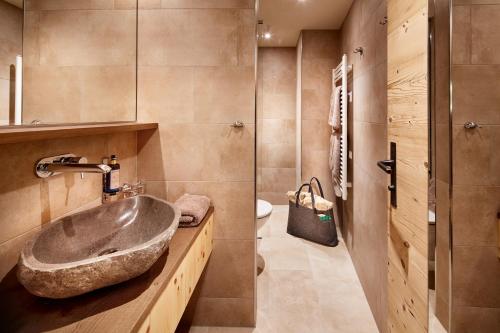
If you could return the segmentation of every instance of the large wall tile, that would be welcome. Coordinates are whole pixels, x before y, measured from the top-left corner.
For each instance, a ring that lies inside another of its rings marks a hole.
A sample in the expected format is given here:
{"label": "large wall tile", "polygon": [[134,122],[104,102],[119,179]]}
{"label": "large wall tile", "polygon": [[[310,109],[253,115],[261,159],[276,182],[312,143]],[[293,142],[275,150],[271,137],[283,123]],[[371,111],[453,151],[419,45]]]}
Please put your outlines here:
{"label": "large wall tile", "polygon": [[296,85],[293,83],[296,79],[296,52],[295,48],[288,48],[260,48],[259,52],[262,52],[262,61],[261,65],[263,72],[263,92],[267,95],[284,94],[296,96]]}
{"label": "large wall tile", "polygon": [[331,126],[327,125],[328,117],[325,119],[320,119],[316,120],[308,119],[302,119],[302,148],[303,152],[309,150],[323,150],[329,152],[330,144]]}
{"label": "large wall tile", "polygon": [[387,67],[385,63],[367,70],[365,73],[359,75],[353,82],[353,103],[348,104],[354,112],[354,120],[357,122],[368,122],[381,124],[385,125],[387,121],[386,117],[387,109],[387,95],[386,91],[387,87]]}
{"label": "large wall tile", "polygon": [[296,105],[295,94],[291,95],[292,94],[265,94],[262,98],[262,104],[259,109],[262,109],[262,114],[259,118],[272,119],[296,119]]}
{"label": "large wall tile", "polygon": [[[256,30],[255,26],[256,18],[254,9],[248,9],[239,11],[238,40],[238,65],[243,66],[255,66],[256,59],[255,54],[257,45],[256,36]],[[253,8],[253,5],[249,7],[249,8]],[[252,0],[249,2],[253,2]]]}
{"label": "large wall tile", "polygon": [[[500,308],[500,284],[494,283],[500,275],[500,268],[497,255],[498,248],[495,246],[491,247],[475,246],[453,246],[452,284],[453,288],[452,294],[454,306],[468,306],[490,308]],[[491,280],[491,284],[486,282]]]}
{"label": "large wall tile", "polygon": [[161,6],[164,8],[198,8],[202,9],[219,8],[254,8],[254,0],[161,0]]}
{"label": "large wall tile", "polygon": [[132,121],[136,121],[136,70],[135,66],[109,66],[105,67],[81,67],[77,70],[80,72],[79,80],[82,102],[82,107],[79,121],[88,122]]}
{"label": "large wall tile", "polygon": [[264,145],[271,144],[295,144],[295,140],[296,124],[295,120],[283,119],[263,119],[262,130],[262,142]]}
{"label": "large wall tile", "polygon": [[339,31],[329,30],[306,30],[302,32],[303,36],[303,46],[302,59],[305,60],[314,60],[325,59],[329,61],[336,56],[338,56],[340,49],[340,45],[338,42],[340,34]]}
{"label": "large wall tile", "polygon": [[66,0],[25,0],[25,6],[27,10],[67,10],[90,9],[108,9],[113,8],[113,0],[74,0],[70,1]]}
{"label": "large wall tile", "polygon": [[275,192],[279,193],[283,196],[285,196],[287,191],[294,190],[296,183],[296,179],[295,168],[262,168],[262,192]]}
{"label": "large wall tile", "polygon": [[500,174],[498,171],[500,167],[500,154],[495,154],[500,144],[500,125],[489,126],[485,125],[480,128],[469,130],[464,129],[463,125],[457,125],[453,127],[453,143],[452,147],[453,151],[453,181],[454,185],[477,185],[500,186]]}
{"label": "large wall tile", "polygon": [[373,181],[387,182],[387,175],[377,167],[377,161],[385,158],[387,149],[387,130],[385,124],[379,124],[359,122],[354,122],[354,133],[356,133],[356,138],[353,149],[354,154],[353,159],[355,165],[363,169]]}
{"label": "large wall tile", "polygon": [[260,168],[296,168],[296,144],[283,144],[279,143],[277,144],[262,144],[262,155],[261,159]]}
{"label": "large wall tile", "polygon": [[452,71],[453,93],[453,121],[454,125],[462,125],[468,121],[474,121],[480,124],[500,124],[500,113],[497,106],[500,105],[500,84],[497,83],[500,76],[500,65],[481,66],[477,65],[475,66],[454,66]]}
{"label": "large wall tile", "polygon": [[136,59],[136,10],[60,11],[41,11],[40,16],[40,44],[40,65],[61,66],[122,65],[135,65]]}
{"label": "large wall tile", "polygon": [[177,181],[196,180],[217,181],[251,181],[254,177],[254,157],[255,151],[254,147],[255,129],[254,125],[247,125],[239,130],[227,125],[189,124],[165,125],[161,133],[168,148],[165,152],[165,162],[168,180]]}
{"label": "large wall tile", "polygon": [[72,67],[62,67],[56,68],[41,66],[39,67],[25,67],[23,75],[24,76],[23,97],[23,122],[29,123],[34,120],[40,120],[44,122],[75,123],[79,122],[83,103],[82,96],[79,83],[77,79],[80,75],[78,68]]}
{"label": "large wall tile", "polygon": [[453,322],[453,327],[456,332],[496,332],[500,331],[500,309],[496,308],[483,308],[471,307],[458,306],[454,307]]}
{"label": "large wall tile", "polygon": [[254,80],[254,67],[197,67],[194,72],[194,114],[196,122],[223,123],[232,123],[238,120],[242,121],[247,124],[255,122],[255,108],[254,103],[249,103],[255,96],[255,86],[251,84]]}
{"label": "large wall tile", "polygon": [[500,16],[500,3],[493,6],[471,6],[471,22],[472,38],[471,59],[473,64],[500,64],[500,40],[498,37],[498,32],[500,29],[500,22],[498,19]]}
{"label": "large wall tile", "polygon": [[472,246],[494,246],[497,244],[498,212],[500,212],[500,187],[490,187],[462,185],[458,185],[453,187],[453,214],[452,218],[453,224],[453,244],[457,246],[467,245]]}
{"label": "large wall tile", "polygon": [[139,10],[139,65],[147,66],[218,66],[237,65],[238,59],[237,49],[238,45],[238,30],[239,14],[238,10],[224,9],[198,10],[185,9],[180,10],[170,9],[158,10]]}
{"label": "large wall tile", "polygon": [[191,67],[139,67],[138,72],[138,113],[140,121],[151,121],[163,123],[167,122],[176,123],[191,123],[194,119],[194,85],[193,78],[195,69]]}
{"label": "large wall tile", "polygon": [[154,130],[142,131],[138,133],[137,141],[138,171],[138,179],[146,181],[166,181],[166,153],[169,148],[165,140],[166,134],[165,136],[160,128],[159,130]]}
{"label": "large wall tile", "polygon": [[208,265],[204,276],[200,294],[203,297],[223,298],[227,297],[252,298],[254,294],[254,280],[255,264],[252,265],[255,254],[255,239],[251,240],[215,240],[213,250],[210,259],[210,265]]}
{"label": "large wall tile", "polygon": [[453,45],[452,56],[452,60],[453,64],[471,64],[471,58],[472,37],[471,26],[471,11],[469,6],[455,6],[453,9],[453,32],[452,41]]}
{"label": "large wall tile", "polygon": [[192,325],[205,326],[243,326],[250,327],[255,326],[255,302],[253,298],[223,298],[201,297],[196,301],[194,316],[192,320]]}
{"label": "large wall tile", "polygon": [[332,176],[329,167],[328,161],[329,157],[329,150],[302,149],[302,176],[301,183],[309,182],[312,176],[317,177],[320,181],[322,185],[326,199],[334,202],[335,196],[333,190]]}
{"label": "large wall tile", "polygon": [[[254,210],[253,199],[255,195],[253,182],[191,182],[167,182],[168,193],[167,198],[170,202],[175,202],[182,194],[187,193],[205,195],[210,198],[215,209],[214,239],[228,239],[251,240],[255,239]],[[153,193],[162,193],[163,189],[165,185],[157,184],[151,184]]]}

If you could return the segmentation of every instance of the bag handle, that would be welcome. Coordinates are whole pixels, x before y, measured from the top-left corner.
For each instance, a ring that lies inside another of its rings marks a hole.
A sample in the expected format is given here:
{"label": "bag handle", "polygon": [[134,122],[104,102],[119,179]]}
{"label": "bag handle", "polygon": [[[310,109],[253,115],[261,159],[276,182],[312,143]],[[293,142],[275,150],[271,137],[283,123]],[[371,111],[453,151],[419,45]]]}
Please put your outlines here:
{"label": "bag handle", "polygon": [[298,190],[297,192],[296,190],[296,201],[295,203],[296,207],[299,207],[299,196],[303,188],[307,186],[309,187],[309,192],[311,189],[311,187],[309,183],[305,183],[303,184],[302,184]]}
{"label": "bag handle", "polygon": [[[296,193],[296,200],[295,204],[298,209],[299,205],[299,196],[301,192],[302,189],[307,186],[309,189],[309,193],[311,194],[312,206],[315,215],[316,213],[317,215],[317,210],[315,206],[315,202],[314,193],[312,188],[311,183],[305,183],[301,185],[299,189]],[[322,193],[322,190],[321,191]]]}
{"label": "bag handle", "polygon": [[316,181],[317,184],[320,192],[321,197],[324,198],[324,193],[320,182],[318,178],[316,177],[312,177],[309,183],[311,186],[312,188],[313,181]]}

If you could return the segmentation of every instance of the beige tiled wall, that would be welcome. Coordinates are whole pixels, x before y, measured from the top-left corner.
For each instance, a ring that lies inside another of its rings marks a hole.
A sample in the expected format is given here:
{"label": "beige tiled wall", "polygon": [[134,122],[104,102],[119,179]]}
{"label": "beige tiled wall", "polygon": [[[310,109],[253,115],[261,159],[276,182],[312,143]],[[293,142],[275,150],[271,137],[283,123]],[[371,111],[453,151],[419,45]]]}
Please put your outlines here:
{"label": "beige tiled wall", "polygon": [[[146,181],[148,192],[173,202],[185,192],[208,195],[212,199],[215,209],[214,250],[194,301],[193,323],[204,325],[231,325],[252,326],[255,321],[255,176],[255,20],[253,1],[231,0],[204,1],[198,0],[139,0],[138,120],[159,122],[159,130],[140,134],[138,138],[138,178]],[[244,121],[245,127],[239,129],[229,126],[236,120]]]}
{"label": "beige tiled wall", "polygon": [[52,0],[28,0],[26,4],[24,35],[24,76],[23,123],[29,123],[35,119],[46,123],[75,122],[123,121],[134,121],[136,117],[136,35],[137,10],[135,1],[92,0],[74,0],[70,1]]}
{"label": "beige tiled wall", "polygon": [[77,209],[100,198],[102,190],[102,176],[97,174],[86,174],[83,180],[79,174],[63,174],[45,179],[37,178],[33,172],[36,161],[44,157],[68,153],[73,153],[79,156],[85,156],[91,162],[99,162],[103,157],[116,154],[121,165],[120,182],[135,182],[137,166],[136,151],[136,133],[124,133],[120,134],[50,140],[46,141],[0,145],[0,159],[2,163],[2,176],[0,182],[0,280],[15,266],[21,249],[25,242],[43,225],[67,213]]}
{"label": "beige tiled wall", "polygon": [[329,156],[329,148],[331,128],[328,124],[328,119],[330,107],[330,99],[332,91],[332,71],[340,61],[340,36],[339,31],[329,30],[306,30],[301,33],[302,44],[301,67],[301,163],[301,174],[302,182],[308,182],[314,176],[320,179],[327,199],[333,200],[334,196],[331,173],[328,162]]}
{"label": "beige tiled wall", "polygon": [[[348,172],[352,187],[348,192],[348,199],[344,204],[342,231],[362,285],[380,331],[386,332],[387,293],[387,177],[376,165],[377,160],[381,160],[387,157],[387,131],[386,127],[387,105],[387,37],[386,26],[379,24],[386,14],[386,0],[355,0],[342,27],[341,34],[341,53],[345,53],[353,67],[352,75],[349,81],[349,88],[353,94],[353,101],[349,105],[349,130],[348,134],[349,148],[353,153],[353,158],[348,164]],[[364,55],[352,54],[356,47],[363,47]]]}
{"label": "beige tiled wall", "polygon": [[257,150],[257,188],[258,198],[266,200],[273,204],[287,204],[288,200],[285,194],[290,190],[294,190],[296,185],[296,74],[296,48],[289,47],[283,48],[260,48],[258,62],[257,119],[258,123],[257,130],[258,145]]}
{"label": "beige tiled wall", "polygon": [[14,102],[14,86],[15,82],[14,77],[15,72],[12,69],[16,62],[16,55],[22,55],[22,38],[23,14],[22,10],[2,0],[0,0],[0,40],[2,45],[0,48],[0,125],[4,125],[8,124],[13,112]]}
{"label": "beige tiled wall", "polygon": [[[481,1],[461,0],[454,1],[453,14],[453,49],[452,53],[453,113],[452,152],[453,188],[452,221],[453,225],[452,324],[453,332],[499,332],[500,328],[500,265],[497,256],[498,226],[497,228],[500,197],[500,156],[497,151],[500,144],[500,118],[499,114],[500,94],[500,45],[498,41],[498,31],[500,27],[500,1]],[[475,121],[482,126],[473,130],[465,130],[463,124],[467,121]]]}

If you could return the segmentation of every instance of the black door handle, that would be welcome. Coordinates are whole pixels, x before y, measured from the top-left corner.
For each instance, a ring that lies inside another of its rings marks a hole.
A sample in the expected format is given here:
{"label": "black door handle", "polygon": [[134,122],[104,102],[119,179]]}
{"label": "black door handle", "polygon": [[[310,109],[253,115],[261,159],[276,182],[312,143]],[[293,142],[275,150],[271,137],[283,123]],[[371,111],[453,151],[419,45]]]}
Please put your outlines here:
{"label": "black door handle", "polygon": [[397,208],[397,192],[396,161],[396,143],[391,141],[390,146],[390,160],[382,160],[377,162],[377,166],[385,172],[385,173],[390,174],[391,178],[391,184],[387,187],[391,194],[391,206]]}
{"label": "black door handle", "polygon": [[388,174],[391,174],[393,170],[395,165],[395,161],[393,160],[382,160],[377,162],[378,167]]}

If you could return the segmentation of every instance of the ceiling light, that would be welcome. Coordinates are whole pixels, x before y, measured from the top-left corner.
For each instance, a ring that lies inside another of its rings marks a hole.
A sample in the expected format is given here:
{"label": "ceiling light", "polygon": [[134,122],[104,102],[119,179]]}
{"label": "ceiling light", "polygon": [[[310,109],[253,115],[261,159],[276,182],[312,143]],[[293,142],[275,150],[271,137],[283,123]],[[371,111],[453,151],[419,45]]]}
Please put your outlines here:
{"label": "ceiling light", "polygon": [[270,32],[265,32],[264,35],[264,39],[268,40],[271,39],[272,35]]}

